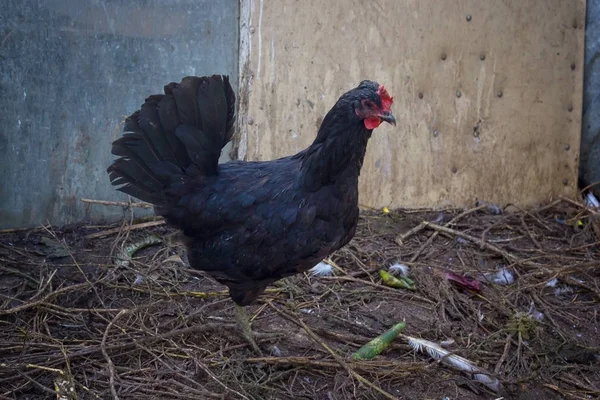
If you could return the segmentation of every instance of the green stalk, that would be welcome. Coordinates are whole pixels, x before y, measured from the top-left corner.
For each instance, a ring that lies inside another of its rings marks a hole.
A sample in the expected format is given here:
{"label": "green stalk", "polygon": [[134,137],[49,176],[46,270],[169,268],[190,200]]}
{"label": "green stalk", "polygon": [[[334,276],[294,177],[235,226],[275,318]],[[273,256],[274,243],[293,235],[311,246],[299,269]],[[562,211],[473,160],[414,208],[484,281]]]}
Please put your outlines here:
{"label": "green stalk", "polygon": [[150,235],[137,242],[125,246],[120,254],[116,256],[115,265],[122,267],[126,267],[132,259],[134,254],[138,251],[144,248],[154,245],[162,243],[162,239],[155,235]]}
{"label": "green stalk", "polygon": [[396,278],[396,277],[384,270],[380,268],[379,274],[382,279],[384,285],[395,288],[401,288],[411,290],[415,290],[414,284],[413,280],[407,277]]}
{"label": "green stalk", "polygon": [[406,326],[406,322],[403,321],[394,325],[393,327],[379,336],[373,339],[356,351],[351,357],[355,360],[369,360],[380,354],[384,350],[389,347],[392,342]]}

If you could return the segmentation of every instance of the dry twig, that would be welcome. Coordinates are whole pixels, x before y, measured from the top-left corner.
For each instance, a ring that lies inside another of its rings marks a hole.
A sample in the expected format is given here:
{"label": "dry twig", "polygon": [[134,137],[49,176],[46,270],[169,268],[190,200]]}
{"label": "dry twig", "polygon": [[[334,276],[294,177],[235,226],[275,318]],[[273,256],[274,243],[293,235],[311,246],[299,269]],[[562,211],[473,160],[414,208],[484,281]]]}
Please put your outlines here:
{"label": "dry twig", "polygon": [[157,221],[153,221],[137,224],[127,226],[123,227],[109,229],[104,231],[91,234],[85,236],[84,239],[88,240],[101,238],[115,234],[125,231],[137,230],[152,227],[163,225],[167,222],[163,220],[159,220]]}
{"label": "dry twig", "polygon": [[151,209],[153,206],[152,204],[143,202],[125,202],[115,201],[97,200],[82,198],[80,200],[85,203],[102,205],[109,206],[118,206],[128,208],[132,207],[137,208]]}

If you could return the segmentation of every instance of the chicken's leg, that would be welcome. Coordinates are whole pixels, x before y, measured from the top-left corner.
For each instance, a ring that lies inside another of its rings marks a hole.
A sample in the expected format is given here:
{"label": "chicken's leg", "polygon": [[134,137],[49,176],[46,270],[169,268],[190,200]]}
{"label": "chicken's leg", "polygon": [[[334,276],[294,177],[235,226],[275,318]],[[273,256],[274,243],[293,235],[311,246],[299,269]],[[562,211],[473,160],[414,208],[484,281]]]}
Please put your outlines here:
{"label": "chicken's leg", "polygon": [[262,356],[262,352],[254,340],[250,324],[250,318],[247,311],[244,307],[235,304],[236,312],[236,318],[240,329],[243,336],[251,346],[256,353],[260,356]]}

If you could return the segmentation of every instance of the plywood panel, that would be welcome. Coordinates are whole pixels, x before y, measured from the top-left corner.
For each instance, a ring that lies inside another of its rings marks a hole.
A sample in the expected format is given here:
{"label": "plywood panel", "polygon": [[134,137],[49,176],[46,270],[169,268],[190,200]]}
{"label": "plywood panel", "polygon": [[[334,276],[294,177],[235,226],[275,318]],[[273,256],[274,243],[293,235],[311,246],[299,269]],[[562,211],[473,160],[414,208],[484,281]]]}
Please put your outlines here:
{"label": "plywood panel", "polygon": [[376,130],[370,142],[360,181],[361,203],[370,206],[429,207],[470,204],[476,199],[529,206],[554,196],[575,194],[579,150],[585,10],[585,0],[510,0],[500,1],[462,0],[450,2],[431,0],[329,1],[255,0],[242,2],[242,39],[240,133],[237,155],[245,160],[266,160],[298,152],[311,143],[323,116],[342,93],[354,87],[363,79],[372,79],[384,84],[395,97],[394,112],[398,121],[397,128],[386,126]]}

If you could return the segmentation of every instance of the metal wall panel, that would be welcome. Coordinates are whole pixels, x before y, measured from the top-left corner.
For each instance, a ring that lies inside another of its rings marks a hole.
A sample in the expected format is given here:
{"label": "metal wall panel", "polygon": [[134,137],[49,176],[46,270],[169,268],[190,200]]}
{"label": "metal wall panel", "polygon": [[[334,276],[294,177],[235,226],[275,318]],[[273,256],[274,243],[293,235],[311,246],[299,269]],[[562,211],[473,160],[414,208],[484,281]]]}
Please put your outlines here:
{"label": "metal wall panel", "polygon": [[[588,0],[587,5],[586,43],[585,56],[585,66],[583,100],[583,113],[581,147],[581,162],[580,175],[584,185],[600,182],[600,0]],[[595,192],[600,196],[600,186],[595,186]]]}
{"label": "metal wall panel", "polygon": [[0,163],[0,227],[27,227],[46,222],[61,224],[87,219],[120,215],[119,209],[85,205],[79,201],[81,197],[118,200],[127,199],[110,187],[106,169],[111,162],[110,143],[121,131],[123,118],[138,108],[147,95],[161,92],[163,85],[187,75],[220,73],[232,75],[232,82],[237,83],[239,27],[239,5],[237,0],[212,1],[203,0],[3,0],[0,15]]}

